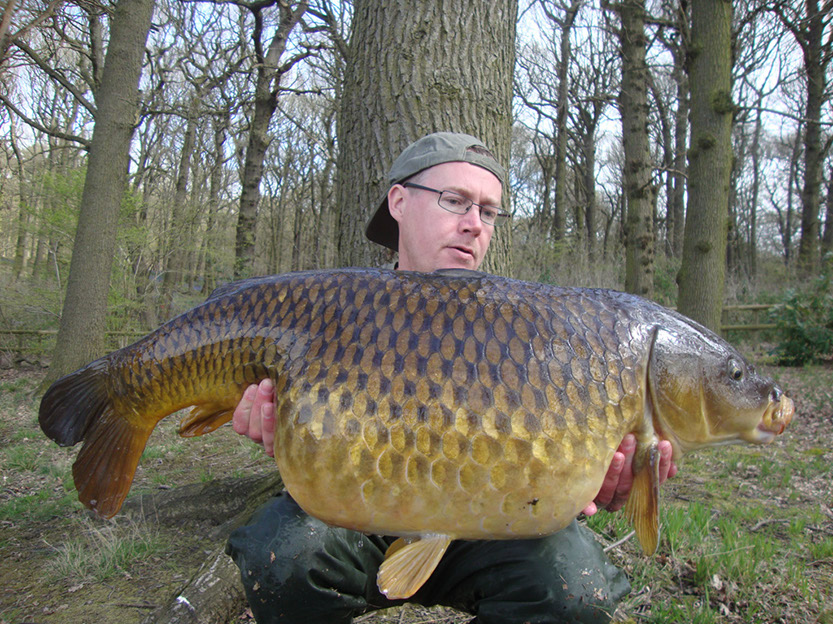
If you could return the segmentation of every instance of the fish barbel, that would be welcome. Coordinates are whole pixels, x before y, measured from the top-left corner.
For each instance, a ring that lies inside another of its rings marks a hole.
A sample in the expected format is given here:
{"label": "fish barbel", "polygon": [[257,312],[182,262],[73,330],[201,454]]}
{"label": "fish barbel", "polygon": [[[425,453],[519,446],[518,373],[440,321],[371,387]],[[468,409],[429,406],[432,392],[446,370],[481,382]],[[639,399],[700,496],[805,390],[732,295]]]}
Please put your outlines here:
{"label": "fish barbel", "polygon": [[566,526],[597,494],[616,449],[626,434],[635,433],[634,484],[625,510],[645,551],[652,554],[658,543],[658,440],[669,439],[676,459],[691,449],[732,442],[769,443],[783,431],[793,416],[793,402],[720,337],[683,316],[639,297],[614,291],[556,287],[464,271],[442,271],[430,274],[362,269],[294,273],[242,281],[218,289],[206,300],[132,345],[112,353],[55,382],[41,400],[39,420],[44,433],[63,446],[84,442],[72,469],[81,502],[107,518],[120,510],[149,436],[159,420],[184,407],[193,406],[179,427],[182,436],[203,435],[228,421],[247,386],[269,376],[276,390],[275,458],[286,488],[304,510],[327,523],[368,533],[402,536],[390,548],[378,576],[379,587],[389,598],[408,598],[428,578],[452,539],[527,539],[553,533]]}

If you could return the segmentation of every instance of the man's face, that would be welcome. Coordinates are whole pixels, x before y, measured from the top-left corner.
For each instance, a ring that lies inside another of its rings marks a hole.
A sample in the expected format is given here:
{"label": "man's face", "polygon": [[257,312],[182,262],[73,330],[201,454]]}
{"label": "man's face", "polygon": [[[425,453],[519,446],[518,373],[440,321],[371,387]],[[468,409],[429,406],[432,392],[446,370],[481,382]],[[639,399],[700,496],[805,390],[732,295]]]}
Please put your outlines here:
{"label": "man's face", "polygon": [[[428,272],[444,268],[478,269],[484,258],[492,237],[494,226],[485,224],[480,220],[479,208],[472,206],[467,213],[462,215],[449,212],[439,206],[437,193],[395,184],[388,193],[389,211],[399,226],[399,269]],[[486,169],[463,161],[439,164],[421,173],[412,181],[441,191],[448,190],[457,192],[478,204],[500,206],[502,189],[499,179]]]}

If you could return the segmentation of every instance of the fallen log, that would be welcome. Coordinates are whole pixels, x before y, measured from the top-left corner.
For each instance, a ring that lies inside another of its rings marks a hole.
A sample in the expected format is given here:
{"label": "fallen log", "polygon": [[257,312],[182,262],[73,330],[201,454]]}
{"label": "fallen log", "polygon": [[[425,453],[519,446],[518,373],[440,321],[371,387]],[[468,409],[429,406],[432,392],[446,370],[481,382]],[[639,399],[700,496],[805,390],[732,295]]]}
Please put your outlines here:
{"label": "fallen log", "polygon": [[231,558],[224,552],[224,542],[210,555],[194,577],[188,583],[170,602],[144,619],[142,624],[225,624],[234,620],[246,607],[246,600],[238,569]]}
{"label": "fallen log", "polygon": [[278,472],[239,479],[225,479],[132,497],[122,509],[128,515],[168,525],[208,524],[212,526],[209,535],[217,544],[193,577],[164,605],[145,618],[141,624],[225,624],[237,618],[246,606],[246,600],[238,569],[231,558],[225,554],[225,543],[230,533],[247,521],[259,506],[282,489],[282,483]]}

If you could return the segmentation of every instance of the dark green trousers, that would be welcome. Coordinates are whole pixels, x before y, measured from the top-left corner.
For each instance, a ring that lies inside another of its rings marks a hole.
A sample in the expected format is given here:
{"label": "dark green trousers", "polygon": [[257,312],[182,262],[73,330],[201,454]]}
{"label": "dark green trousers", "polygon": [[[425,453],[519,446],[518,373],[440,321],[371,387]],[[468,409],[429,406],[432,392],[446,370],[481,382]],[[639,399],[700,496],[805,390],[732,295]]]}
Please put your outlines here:
{"label": "dark green trousers", "polygon": [[[482,624],[608,623],[617,602],[630,591],[626,576],[609,562],[589,530],[575,522],[556,534],[535,540],[453,541],[433,575],[409,601],[425,605],[445,605],[477,616],[471,621]],[[331,527],[306,514],[285,492],[264,504],[248,524],[232,533],[226,549],[239,567],[252,612],[258,623],[336,624],[349,623],[354,617],[375,609],[390,607],[403,601],[388,601],[376,588],[376,574],[388,546],[395,538],[364,535],[355,531]]]}

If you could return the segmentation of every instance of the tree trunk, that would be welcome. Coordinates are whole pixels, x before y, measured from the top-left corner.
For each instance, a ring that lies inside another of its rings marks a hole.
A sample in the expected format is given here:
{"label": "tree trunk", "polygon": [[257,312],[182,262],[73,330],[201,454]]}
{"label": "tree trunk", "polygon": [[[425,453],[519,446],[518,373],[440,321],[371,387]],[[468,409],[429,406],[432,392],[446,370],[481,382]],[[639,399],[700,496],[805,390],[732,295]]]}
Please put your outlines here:
{"label": "tree trunk", "polygon": [[[557,70],[558,80],[555,132],[555,209],[553,213],[552,234],[553,241],[557,242],[562,240],[564,236],[565,220],[567,205],[567,140],[568,136],[567,119],[567,113],[569,102],[569,67],[572,60],[571,35],[572,29],[581,4],[581,0],[572,0],[570,7],[566,8],[564,18],[560,20],[561,30],[559,47],[560,51]],[[581,230],[577,223],[576,228],[580,235]]]}
{"label": "tree trunk", "polygon": [[833,166],[831,166],[829,176],[827,183],[826,211],[825,226],[821,243],[821,250],[822,258],[825,264],[833,262],[829,256],[833,253]]}
{"label": "tree trunk", "polygon": [[269,142],[268,127],[277,105],[281,77],[290,68],[286,65],[278,66],[285,49],[289,36],[306,11],[308,2],[304,0],[294,8],[288,4],[280,3],[281,21],[264,56],[262,52],[262,6],[253,4],[256,23],[254,35],[257,54],[257,76],[254,107],[249,132],[249,138],[246,152],[236,235],[234,278],[245,277],[253,268],[255,248],[255,230],[264,160]]}
{"label": "tree trunk", "polygon": [[626,0],[616,7],[621,19],[620,39],[622,62],[622,85],[619,100],[622,124],[625,165],[623,175],[625,192],[627,203],[625,224],[626,238],[626,272],[625,287],[626,291],[648,298],[653,297],[653,284],[655,241],[653,215],[656,192],[652,179],[652,166],[648,128],[648,112],[647,89],[649,74],[645,59],[646,50],[645,21],[645,0]]}
{"label": "tree trunk", "polygon": [[732,160],[731,130],[734,106],[731,99],[731,72],[732,68],[731,37],[732,4],[726,0],[693,0],[692,6],[691,51],[689,75],[691,90],[691,148],[689,158],[688,210],[687,214],[682,265],[679,276],[678,310],[715,331],[719,330],[724,289],[729,195]]}
{"label": "tree trunk", "polygon": [[757,275],[757,215],[758,201],[760,193],[761,159],[762,113],[760,110],[760,101],[759,99],[751,149],[753,172],[750,207],[749,246],[748,258],[749,266],[749,276],[754,279]]}
{"label": "tree trunk", "polygon": [[188,219],[186,206],[188,199],[188,185],[191,174],[191,163],[195,146],[196,127],[202,95],[197,89],[188,107],[185,132],[183,136],[174,195],[170,211],[171,217],[169,233],[166,237],[168,249],[164,261],[164,266],[161,298],[162,318],[167,319],[172,316],[173,293],[181,286],[186,261],[187,247],[192,241],[185,235]]}
{"label": "tree trunk", "polygon": [[674,68],[672,73],[676,88],[676,102],[674,138],[675,144],[675,151],[672,204],[669,212],[673,219],[673,225],[669,228],[672,241],[672,250],[674,258],[681,258],[683,253],[684,230],[686,209],[685,205],[687,166],[687,142],[689,125],[688,120],[690,104],[689,85],[685,64],[689,36],[687,24],[688,16],[683,8],[678,12],[680,29],[683,34],[673,54],[674,60]]}
{"label": "tree trunk", "polygon": [[596,201],[596,174],[595,170],[596,158],[596,139],[595,134],[599,117],[598,111],[600,107],[596,104],[596,113],[593,117],[589,115],[583,128],[584,132],[581,143],[583,172],[583,180],[585,215],[585,229],[587,257],[591,265],[595,263],[596,257],[597,218]]}
{"label": "tree trunk", "polygon": [[824,50],[823,39],[826,17],[833,9],[831,2],[824,2],[824,9],[820,9],[818,0],[805,0],[807,25],[804,38],[800,43],[803,51],[805,72],[807,83],[806,126],[804,137],[804,153],[805,157],[804,184],[801,197],[802,201],[801,232],[797,261],[799,276],[808,277],[816,275],[820,267],[819,244],[820,233],[821,175],[824,156],[821,138],[821,114],[825,96],[826,82],[825,71],[829,63],[831,50]]}
{"label": "tree trunk", "polygon": [[[656,108],[660,126],[661,136],[662,163],[666,201],[665,238],[663,247],[665,255],[669,258],[673,256],[673,239],[672,235],[673,221],[673,207],[671,201],[673,196],[674,188],[672,171],[675,158],[672,128],[669,111],[653,76],[650,74],[649,88]],[[655,223],[658,221],[655,215]]]}
{"label": "tree trunk", "polygon": [[104,336],[111,267],[115,249],[117,223],[121,202],[126,186],[129,162],[129,151],[138,104],[138,86],[147,35],[150,27],[154,0],[120,0],[113,11],[110,37],[101,84],[96,96],[97,108],[79,219],[74,243],[66,296],[53,359],[45,384],[101,355],[104,348]]}
{"label": "tree trunk", "polygon": [[[383,262],[387,254],[364,238],[365,224],[388,189],[386,175],[392,163],[406,145],[432,131],[462,131],[480,138],[504,165],[508,165],[512,114],[512,86],[517,0],[458,0],[425,2],[356,0],[339,125],[338,232],[338,263],[343,265],[370,266]],[[511,227],[497,228],[483,269],[508,274],[510,267],[509,251]],[[509,207],[509,189],[504,187],[504,205]]]}
{"label": "tree trunk", "polygon": [[[13,125],[13,119],[10,119],[11,131],[9,135],[9,144],[15,157],[16,171],[18,178],[18,207],[15,227],[16,231],[13,267],[13,279],[20,279],[26,266],[25,255],[29,217],[26,208],[23,159],[17,146],[16,131]],[[11,10],[11,4],[7,10]]]}
{"label": "tree trunk", "polygon": [[213,150],[211,155],[212,163],[209,180],[208,216],[206,230],[206,248],[203,292],[207,295],[213,291],[216,286],[217,272],[215,260],[217,256],[214,228],[214,220],[220,209],[220,194],[223,182],[223,168],[225,160],[223,151],[230,120],[230,115],[228,111],[224,111],[221,115],[215,116],[213,123]]}

